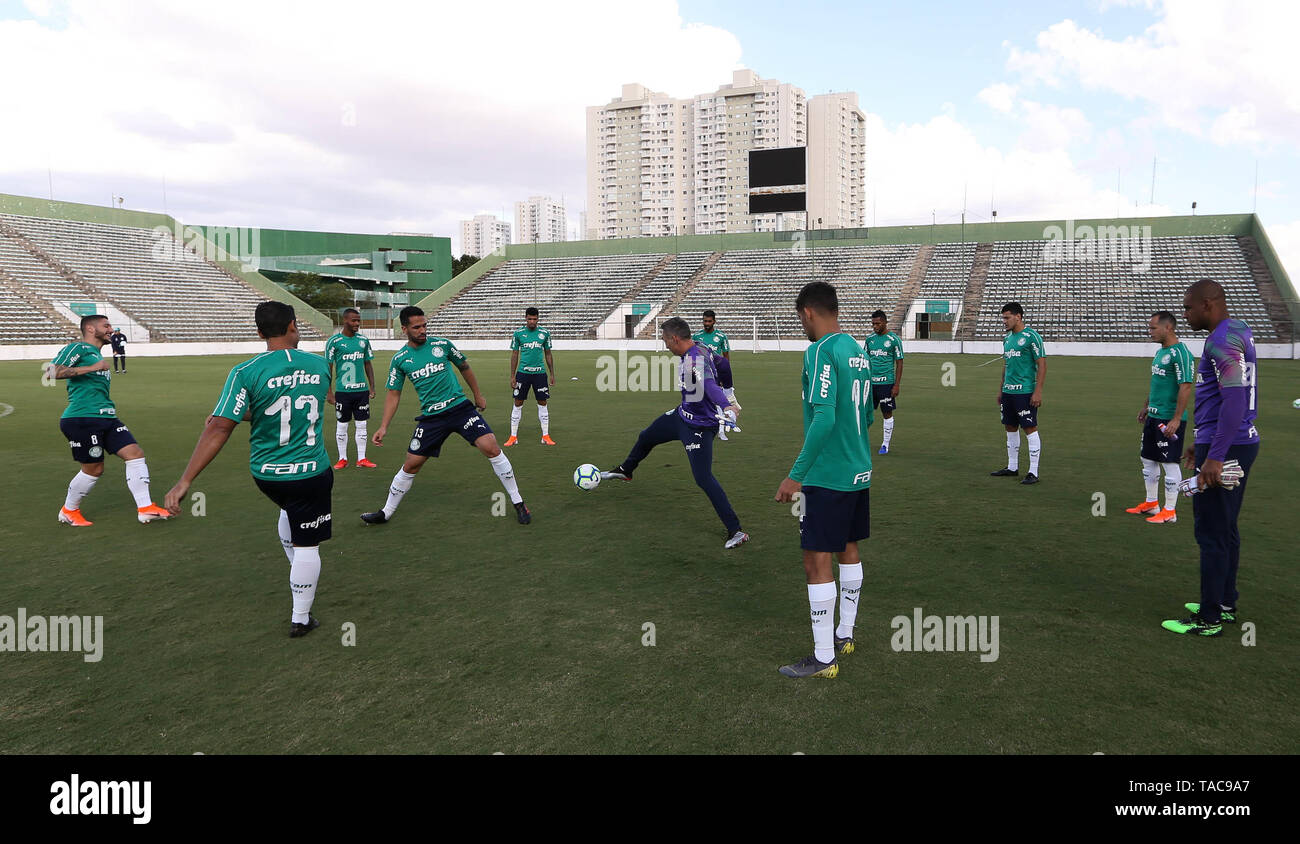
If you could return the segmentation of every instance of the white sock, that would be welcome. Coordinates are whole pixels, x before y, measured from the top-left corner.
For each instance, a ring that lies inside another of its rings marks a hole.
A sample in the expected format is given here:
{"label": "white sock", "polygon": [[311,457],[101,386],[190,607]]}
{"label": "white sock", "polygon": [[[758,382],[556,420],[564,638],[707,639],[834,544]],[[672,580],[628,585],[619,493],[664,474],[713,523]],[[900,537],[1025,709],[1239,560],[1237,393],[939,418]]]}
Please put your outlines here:
{"label": "white sock", "polygon": [[496,457],[490,459],[491,465],[511,499],[512,503],[519,504],[522,500],[510,461],[503,452]]}
{"label": "white sock", "polygon": [[549,433],[549,407],[538,405],[538,416],[543,436],[547,436]]}
{"label": "white sock", "polygon": [[293,559],[291,563],[290,580],[293,597],[293,612],[291,618],[294,623],[306,624],[309,620],[309,613],[313,604],[321,568],[321,560],[318,546],[293,548]]}
{"label": "white sock", "polygon": [[403,497],[411,488],[415,475],[407,472],[403,469],[399,469],[392,482],[386,503],[382,509],[386,517],[391,519],[398,507]]}
{"label": "white sock", "polygon": [[839,624],[834,634],[841,638],[852,638],[854,627],[859,605],[860,591],[863,580],[863,570],[862,563],[839,566],[840,587]]}
{"label": "white sock", "polygon": [[1182,479],[1180,467],[1177,462],[1164,463],[1165,473],[1164,483],[1165,491],[1165,510],[1175,511],[1179,492],[1178,487]]}
{"label": "white sock", "polygon": [[286,511],[281,510],[277,525],[277,529],[282,548],[291,566],[294,561],[294,550],[292,542],[290,524],[289,518]]}
{"label": "white sock", "polygon": [[516,437],[518,433],[518,430],[522,415],[522,406],[516,406],[512,408],[511,415],[511,437]]}
{"label": "white sock", "polygon": [[1029,473],[1037,475],[1041,450],[1041,441],[1039,432],[1035,431],[1027,436],[1030,462],[1029,469]]}
{"label": "white sock", "polygon": [[1156,502],[1158,499],[1158,492],[1160,477],[1160,468],[1158,462],[1142,457],[1143,475],[1146,495],[1145,502]]}
{"label": "white sock", "polygon": [[1018,470],[1020,445],[1019,440],[1019,430],[1006,433],[1006,444],[1008,457],[1007,468],[1014,471]]}
{"label": "white sock", "polygon": [[339,422],[336,428],[336,441],[339,460],[347,460],[348,424]]}
{"label": "white sock", "polygon": [[835,583],[832,581],[827,583],[809,584],[807,586],[816,658],[823,663],[831,662],[834,658],[834,623],[833,619],[837,592]]}
{"label": "white sock", "polygon": [[93,488],[98,481],[100,477],[88,475],[83,471],[79,471],[70,482],[65,500],[64,507],[69,510],[77,510],[82,500]]}
{"label": "white sock", "polygon": [[357,420],[355,423],[355,430],[354,439],[357,450],[357,457],[358,461],[365,459],[366,453],[368,430],[368,426],[367,421]]}
{"label": "white sock", "polygon": [[145,457],[125,461],[125,475],[128,488],[134,498],[137,508],[149,507],[152,503],[149,490],[149,475]]}
{"label": "white sock", "polygon": [[882,445],[887,447],[891,440],[894,427],[894,420],[891,416],[891,418],[883,420],[883,438]]}

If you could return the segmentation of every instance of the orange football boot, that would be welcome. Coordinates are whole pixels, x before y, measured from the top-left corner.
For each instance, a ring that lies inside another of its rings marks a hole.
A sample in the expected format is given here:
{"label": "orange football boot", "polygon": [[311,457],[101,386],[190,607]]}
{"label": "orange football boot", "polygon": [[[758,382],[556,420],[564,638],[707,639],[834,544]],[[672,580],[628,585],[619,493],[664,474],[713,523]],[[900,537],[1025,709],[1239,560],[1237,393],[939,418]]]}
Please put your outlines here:
{"label": "orange football boot", "polygon": [[1147,501],[1137,507],[1127,508],[1125,512],[1133,514],[1155,514],[1161,511],[1160,504],[1156,501]]}
{"label": "orange football boot", "polygon": [[516,436],[511,436],[503,443],[503,447],[509,447],[517,444],[518,440]]}
{"label": "orange football boot", "polygon": [[168,510],[152,503],[146,507],[137,508],[137,518],[142,523],[146,523],[157,520],[166,520],[172,518],[172,514]]}
{"label": "orange football boot", "polygon": [[374,463],[368,459],[361,459],[357,461],[356,466],[359,468],[378,468],[377,464]]}
{"label": "orange football boot", "polygon": [[61,507],[58,517],[59,522],[71,525],[75,527],[82,527],[94,525],[92,521],[86,520],[79,509],[70,510],[65,507]]}
{"label": "orange football boot", "polygon": [[1146,522],[1154,524],[1172,524],[1177,522],[1176,511],[1171,509],[1162,509],[1154,515],[1145,519]]}
{"label": "orange football boot", "polygon": [[542,444],[554,446],[557,445],[551,438],[549,435],[544,435],[541,440]]}

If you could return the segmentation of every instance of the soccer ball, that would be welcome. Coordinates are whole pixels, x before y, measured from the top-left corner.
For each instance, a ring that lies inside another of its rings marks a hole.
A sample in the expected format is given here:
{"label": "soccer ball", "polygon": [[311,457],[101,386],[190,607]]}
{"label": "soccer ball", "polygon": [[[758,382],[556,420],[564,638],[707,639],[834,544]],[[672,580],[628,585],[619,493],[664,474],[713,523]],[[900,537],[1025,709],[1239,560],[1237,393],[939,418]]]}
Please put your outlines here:
{"label": "soccer ball", "polygon": [[1300,398],[1299,398],[1293,401],[1293,407],[1297,409],[1300,409]]}
{"label": "soccer ball", "polygon": [[600,470],[594,465],[589,463],[585,463],[576,468],[573,475],[573,480],[575,485],[582,490],[589,491],[596,488],[599,484],[601,480]]}

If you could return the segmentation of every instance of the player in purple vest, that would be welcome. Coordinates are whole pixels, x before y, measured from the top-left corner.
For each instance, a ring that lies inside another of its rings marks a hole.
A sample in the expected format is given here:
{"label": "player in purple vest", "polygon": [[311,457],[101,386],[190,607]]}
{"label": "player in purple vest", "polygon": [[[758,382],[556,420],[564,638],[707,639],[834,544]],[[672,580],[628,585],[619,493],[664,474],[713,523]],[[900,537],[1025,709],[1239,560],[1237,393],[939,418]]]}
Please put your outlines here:
{"label": "player in purple vest", "polygon": [[[1163,621],[1164,628],[1177,633],[1213,636],[1221,634],[1223,623],[1237,622],[1237,575],[1239,562],[1240,540],[1237,524],[1251,467],[1259,452],[1260,437],[1254,423],[1257,415],[1257,356],[1251,332],[1246,322],[1229,316],[1223,287],[1209,279],[1203,279],[1190,286],[1184,296],[1185,317],[1192,329],[1209,330],[1197,371],[1195,391],[1195,450],[1184,454],[1185,470],[1196,473],[1195,485],[1200,491],[1193,496],[1194,533],[1200,549],[1201,600],[1184,605],[1191,617]],[[1224,486],[1224,464],[1235,460],[1244,475],[1232,487]]]}

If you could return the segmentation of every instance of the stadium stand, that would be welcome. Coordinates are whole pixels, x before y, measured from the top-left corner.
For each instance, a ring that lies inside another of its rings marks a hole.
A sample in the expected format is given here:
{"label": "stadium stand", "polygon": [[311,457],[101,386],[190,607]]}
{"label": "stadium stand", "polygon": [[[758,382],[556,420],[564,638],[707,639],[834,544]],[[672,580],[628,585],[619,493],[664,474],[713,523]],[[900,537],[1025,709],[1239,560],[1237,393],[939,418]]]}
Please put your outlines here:
{"label": "stadium stand", "polygon": [[943,243],[935,246],[918,294],[920,298],[939,299],[963,299],[972,268],[977,243]]}
{"label": "stadium stand", "polygon": [[[147,328],[154,340],[205,342],[257,340],[251,316],[252,310],[267,297],[216,265],[184,249],[170,235],[152,230],[94,223],[0,214],[0,268],[17,280],[25,290],[49,302],[106,301]],[[320,333],[304,321],[299,321],[303,339],[321,339]],[[6,330],[0,336],[6,343],[20,338]]]}

